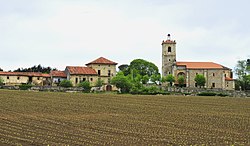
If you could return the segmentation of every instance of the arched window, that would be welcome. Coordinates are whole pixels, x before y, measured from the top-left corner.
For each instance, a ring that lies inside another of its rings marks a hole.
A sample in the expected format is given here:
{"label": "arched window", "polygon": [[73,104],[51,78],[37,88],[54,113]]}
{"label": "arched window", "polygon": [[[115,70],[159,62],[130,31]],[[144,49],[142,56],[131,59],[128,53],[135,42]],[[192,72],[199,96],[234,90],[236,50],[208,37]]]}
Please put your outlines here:
{"label": "arched window", "polygon": [[169,45],[168,50],[168,52],[171,52],[171,47]]}

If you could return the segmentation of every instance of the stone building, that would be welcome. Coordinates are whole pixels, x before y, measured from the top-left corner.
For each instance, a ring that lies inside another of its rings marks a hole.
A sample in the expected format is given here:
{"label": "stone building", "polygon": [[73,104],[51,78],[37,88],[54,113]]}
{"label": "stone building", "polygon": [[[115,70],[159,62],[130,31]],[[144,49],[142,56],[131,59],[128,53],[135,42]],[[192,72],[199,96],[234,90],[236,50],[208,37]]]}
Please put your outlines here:
{"label": "stone building", "polygon": [[86,67],[80,66],[67,66],[65,70],[65,72],[67,79],[71,81],[73,84],[73,86],[77,86],[80,82],[87,81],[89,81],[91,85],[91,86],[95,86],[95,85],[98,80],[102,80],[104,85],[103,88],[103,90],[111,91],[112,90],[116,87],[112,86],[110,82],[112,78],[116,75],[116,67],[117,63],[114,62],[107,59],[103,57],[101,57],[91,62],[86,64]]}
{"label": "stone building", "polygon": [[102,57],[99,58],[86,64],[86,66],[67,66],[64,71],[53,71],[52,70],[50,74],[45,74],[34,72],[0,72],[0,77],[4,80],[4,84],[7,85],[13,85],[30,84],[38,86],[42,86],[47,85],[58,86],[62,80],[69,80],[72,82],[73,86],[77,86],[80,83],[84,81],[89,81],[91,85],[92,86],[96,86],[95,85],[98,80],[102,80],[104,85],[103,84],[102,90],[106,90],[110,91],[116,89],[114,86],[112,86],[110,82],[112,78],[116,75],[116,66],[118,64],[103,57]]}
{"label": "stone building", "polygon": [[[184,62],[176,61],[176,42],[175,40],[171,40],[170,34],[169,33],[166,41],[165,39],[162,43],[162,75],[166,77],[169,73],[170,74],[174,75],[177,80],[180,75],[184,76],[185,80],[185,86],[188,87],[197,87],[196,83],[195,83],[194,79],[197,74],[201,74],[206,78],[206,82],[205,87],[208,88],[219,88],[229,90],[234,90],[235,86],[235,84],[233,78],[233,74],[231,69],[216,63],[212,62]],[[175,85],[178,85],[178,82],[176,82]]]}
{"label": "stone building", "polygon": [[45,74],[36,72],[0,72],[0,76],[3,80],[5,85],[13,86],[17,85],[26,84],[30,84],[39,86],[50,85],[51,83],[50,76],[49,74]]}

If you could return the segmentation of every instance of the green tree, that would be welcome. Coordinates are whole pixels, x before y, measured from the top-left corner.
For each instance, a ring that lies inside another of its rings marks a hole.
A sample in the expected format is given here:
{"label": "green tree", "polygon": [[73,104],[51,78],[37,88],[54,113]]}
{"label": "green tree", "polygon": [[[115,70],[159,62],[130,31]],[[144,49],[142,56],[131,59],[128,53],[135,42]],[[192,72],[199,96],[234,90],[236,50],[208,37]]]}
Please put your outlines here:
{"label": "green tree", "polygon": [[85,92],[90,92],[91,88],[90,83],[91,82],[85,81],[80,83],[79,82],[78,87],[80,87],[84,88]]}
{"label": "green tree", "polygon": [[248,80],[248,77],[250,73],[250,59],[246,59],[248,60],[240,60],[238,61],[236,66],[235,68],[235,72],[237,76],[238,79],[236,81],[236,89],[240,89],[240,88],[244,90],[250,90],[250,84]]}
{"label": "green tree", "polygon": [[182,87],[183,87],[185,80],[184,76],[182,75],[180,75],[177,80],[178,80],[179,86]]}
{"label": "green tree", "polygon": [[132,84],[129,78],[125,76],[124,76],[123,72],[118,72],[118,74],[114,77],[112,78],[111,83],[112,84],[116,86],[118,88],[120,88],[122,94],[123,93],[129,93],[132,86]]}
{"label": "green tree", "polygon": [[103,86],[104,81],[100,79],[98,79],[95,84],[95,86],[100,88],[101,87]]}
{"label": "green tree", "polygon": [[174,85],[173,84],[174,81],[175,83],[175,77],[171,74],[170,74],[166,76],[165,80],[170,83],[170,86]]}
{"label": "green tree", "polygon": [[4,83],[4,80],[0,77],[0,85],[1,87]]}
{"label": "green tree", "polygon": [[153,74],[150,78],[150,79],[153,83],[157,85],[161,80],[161,76],[158,72],[157,74]]}
{"label": "green tree", "polygon": [[142,76],[147,75],[150,77],[151,77],[151,75],[160,73],[159,72],[158,67],[154,64],[151,62],[141,59],[136,59],[132,61],[129,66],[129,71],[130,73],[135,70]]}
{"label": "green tree", "polygon": [[73,85],[71,81],[69,80],[64,80],[60,82],[59,86],[67,88],[69,87],[73,87]]}
{"label": "green tree", "polygon": [[142,78],[142,84],[147,84],[150,78],[148,75],[144,75]]}
{"label": "green tree", "polygon": [[118,67],[119,71],[122,71],[126,77],[130,72],[129,71],[129,65],[125,64],[123,64]]}
{"label": "green tree", "polygon": [[195,81],[199,87],[205,86],[206,81],[205,77],[201,74],[197,74],[194,80],[195,80]]}

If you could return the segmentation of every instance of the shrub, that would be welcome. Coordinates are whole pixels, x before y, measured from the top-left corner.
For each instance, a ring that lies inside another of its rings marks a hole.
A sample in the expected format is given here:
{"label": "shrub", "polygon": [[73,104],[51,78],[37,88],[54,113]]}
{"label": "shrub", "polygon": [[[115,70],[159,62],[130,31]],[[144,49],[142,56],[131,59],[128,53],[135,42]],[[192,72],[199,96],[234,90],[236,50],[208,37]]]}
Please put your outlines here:
{"label": "shrub", "polygon": [[196,95],[200,96],[216,96],[217,94],[213,92],[202,92]]}
{"label": "shrub", "polygon": [[227,95],[229,94],[224,93],[218,93],[217,96],[225,97],[230,95]]}
{"label": "shrub", "polygon": [[30,84],[21,84],[23,85],[19,85],[19,89],[22,90],[27,90],[31,88],[33,86]]}
{"label": "shrub", "polygon": [[4,85],[4,81],[0,76],[0,86]]}
{"label": "shrub", "polygon": [[90,83],[91,82],[85,81],[83,83],[82,81],[79,85],[78,83],[78,87],[80,87],[84,88],[85,93],[86,92],[90,92],[91,88]]}
{"label": "shrub", "polygon": [[67,88],[69,87],[73,87],[73,85],[71,81],[69,80],[64,80],[60,82],[59,86]]}

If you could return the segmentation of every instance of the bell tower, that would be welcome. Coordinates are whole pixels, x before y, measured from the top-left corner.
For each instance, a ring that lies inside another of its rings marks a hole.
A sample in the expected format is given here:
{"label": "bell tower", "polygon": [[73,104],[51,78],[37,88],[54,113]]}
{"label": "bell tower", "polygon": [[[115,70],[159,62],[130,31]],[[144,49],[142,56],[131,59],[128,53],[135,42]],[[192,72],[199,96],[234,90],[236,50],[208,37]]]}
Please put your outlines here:
{"label": "bell tower", "polygon": [[171,36],[169,33],[167,36],[167,40],[163,40],[162,45],[162,76],[165,76],[169,74],[174,74],[174,70],[173,69],[176,62],[176,44],[175,40],[171,40]]}

